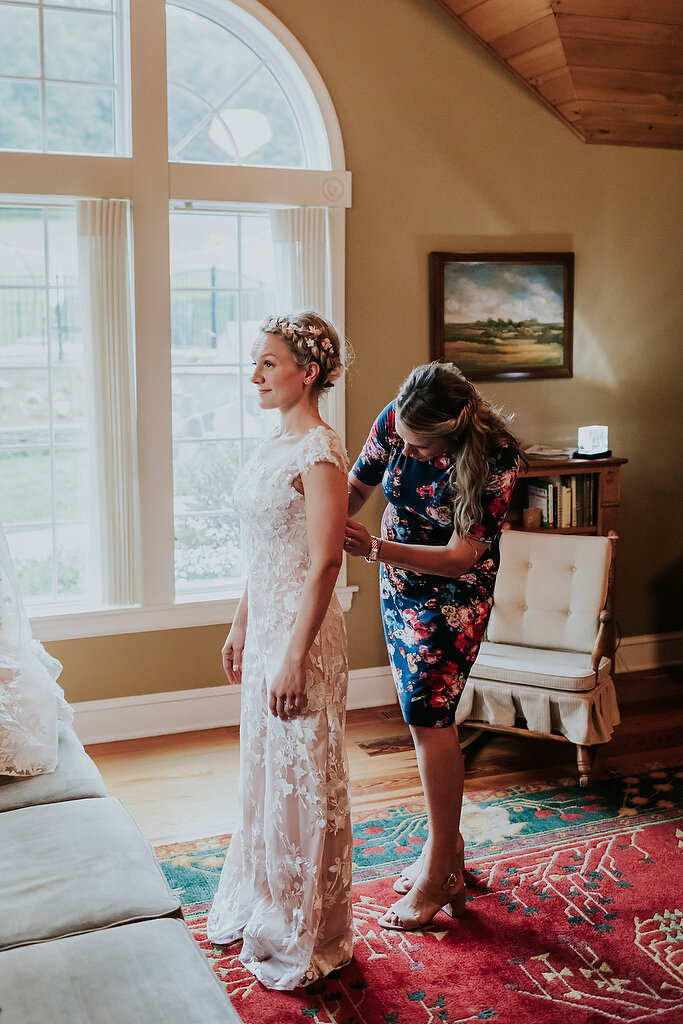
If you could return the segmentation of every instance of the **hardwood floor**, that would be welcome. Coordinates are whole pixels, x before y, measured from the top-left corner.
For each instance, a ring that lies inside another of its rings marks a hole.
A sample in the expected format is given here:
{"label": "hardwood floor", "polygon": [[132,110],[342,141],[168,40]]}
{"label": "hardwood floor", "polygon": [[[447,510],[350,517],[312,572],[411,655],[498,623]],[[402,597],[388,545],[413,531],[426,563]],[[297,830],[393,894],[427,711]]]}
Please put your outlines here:
{"label": "hardwood floor", "polygon": [[[149,840],[155,844],[170,843],[232,832],[236,818],[239,765],[239,729],[233,727],[88,746],[88,752],[100,769],[110,793],[122,799]],[[651,764],[683,764],[683,666],[658,671],[618,675],[616,681],[622,721],[607,749],[606,770],[635,771]],[[347,741],[354,813],[361,813],[386,801],[401,802],[420,795],[421,789],[409,733],[396,706],[348,712]],[[569,743],[486,733],[466,748],[466,794],[475,797],[477,792],[560,776],[576,779],[575,748]]]}

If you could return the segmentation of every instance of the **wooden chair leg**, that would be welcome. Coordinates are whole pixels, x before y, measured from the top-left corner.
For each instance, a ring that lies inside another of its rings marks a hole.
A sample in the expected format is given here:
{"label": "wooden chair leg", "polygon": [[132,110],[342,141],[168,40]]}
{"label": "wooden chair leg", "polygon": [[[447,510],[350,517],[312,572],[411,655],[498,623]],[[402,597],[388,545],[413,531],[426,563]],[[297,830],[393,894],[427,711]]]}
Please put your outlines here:
{"label": "wooden chair leg", "polygon": [[589,783],[591,768],[591,751],[590,747],[576,743],[577,755],[577,765],[579,777],[579,785],[583,788],[587,788]]}
{"label": "wooden chair leg", "polygon": [[583,788],[587,788],[590,782],[595,782],[603,775],[605,762],[607,742],[590,746],[576,744],[577,754],[577,765],[579,776],[579,785]]}

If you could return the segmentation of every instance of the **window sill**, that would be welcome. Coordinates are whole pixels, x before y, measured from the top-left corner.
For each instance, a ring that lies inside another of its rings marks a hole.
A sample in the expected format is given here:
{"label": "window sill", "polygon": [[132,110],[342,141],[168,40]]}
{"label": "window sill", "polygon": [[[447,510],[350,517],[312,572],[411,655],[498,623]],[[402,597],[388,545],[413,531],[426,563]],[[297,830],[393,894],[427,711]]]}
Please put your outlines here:
{"label": "window sill", "polygon": [[[230,623],[239,601],[239,594],[232,594],[220,599],[178,602],[172,605],[124,607],[103,609],[92,611],[75,611],[56,614],[52,609],[43,614],[27,609],[34,637],[42,642],[192,627]],[[350,609],[354,592],[358,590],[357,586],[338,586],[336,593],[343,611]]]}

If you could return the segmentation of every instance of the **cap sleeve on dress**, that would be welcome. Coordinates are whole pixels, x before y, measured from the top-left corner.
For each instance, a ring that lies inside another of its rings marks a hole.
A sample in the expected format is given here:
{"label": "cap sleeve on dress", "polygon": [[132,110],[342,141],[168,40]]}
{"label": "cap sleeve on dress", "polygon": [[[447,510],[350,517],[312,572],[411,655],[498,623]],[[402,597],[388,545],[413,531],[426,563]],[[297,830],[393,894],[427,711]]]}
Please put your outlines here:
{"label": "cap sleeve on dress", "polygon": [[330,462],[346,474],[348,470],[348,458],[340,437],[332,430],[321,426],[311,431],[302,443],[300,456],[297,460],[297,469],[303,473],[317,463],[324,462]]}

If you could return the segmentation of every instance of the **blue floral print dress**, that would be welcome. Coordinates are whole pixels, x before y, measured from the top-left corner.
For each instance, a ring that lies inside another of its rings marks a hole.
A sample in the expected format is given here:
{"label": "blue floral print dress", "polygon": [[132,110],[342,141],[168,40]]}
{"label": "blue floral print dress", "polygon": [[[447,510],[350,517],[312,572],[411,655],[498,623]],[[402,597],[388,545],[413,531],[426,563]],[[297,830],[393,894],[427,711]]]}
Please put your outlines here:
{"label": "blue floral print dress", "polygon": [[[380,564],[380,589],[382,616],[390,661],[403,714],[408,724],[427,727],[452,726],[458,701],[478,652],[488,620],[499,559],[498,538],[517,476],[517,454],[513,446],[501,445],[489,454],[489,477],[481,498],[482,518],[469,530],[472,538],[490,545],[473,567],[458,579],[431,575]],[[452,459],[445,455],[423,462],[402,454],[403,441],[396,431],[393,401],[378,417],[352,471],[361,482],[372,487],[381,483],[388,503],[382,518],[382,538],[409,544],[446,545],[452,537],[454,496],[447,481]]]}

